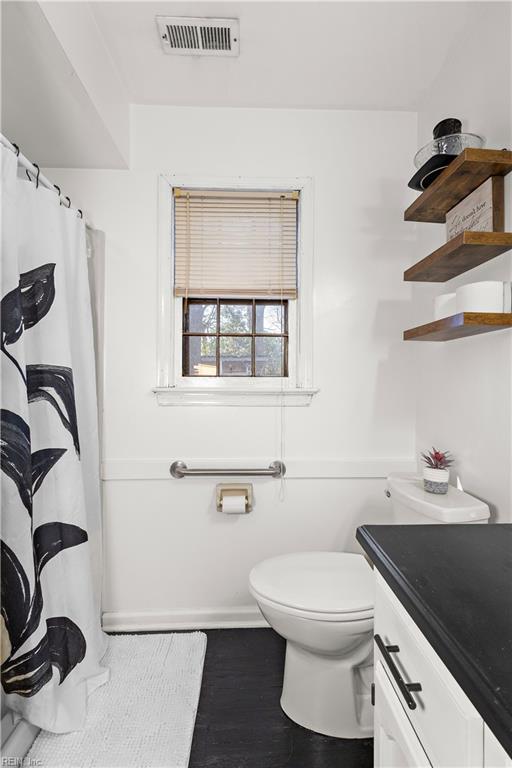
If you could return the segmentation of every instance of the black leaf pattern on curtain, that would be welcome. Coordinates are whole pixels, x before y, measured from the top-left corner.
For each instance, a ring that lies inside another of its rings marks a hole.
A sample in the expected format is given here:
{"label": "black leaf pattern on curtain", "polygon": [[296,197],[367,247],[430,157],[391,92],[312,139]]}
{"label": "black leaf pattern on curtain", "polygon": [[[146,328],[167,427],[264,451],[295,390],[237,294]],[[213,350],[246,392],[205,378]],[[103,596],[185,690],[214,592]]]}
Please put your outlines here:
{"label": "black leaf pattern on curtain", "polygon": [[66,523],[52,522],[37,527],[34,532],[33,541],[35,572],[35,581],[34,590],[31,597],[27,578],[23,568],[17,557],[5,542],[1,542],[2,561],[1,566],[2,596],[2,612],[10,646],[10,655],[16,652],[30,635],[34,632],[39,624],[43,605],[40,577],[43,567],[62,550],[82,544],[88,540],[87,532],[77,526]]}
{"label": "black leaf pattern on curtain", "polygon": [[22,696],[33,696],[52,678],[52,670],[49,660],[50,653],[47,634],[45,634],[38,644],[33,649],[13,660],[7,660],[2,666],[2,685],[6,693],[15,693]]}
{"label": "black leaf pattern on curtain", "polygon": [[49,311],[55,299],[54,263],[47,263],[27,272],[20,274],[18,286],[3,297],[0,306],[1,323],[2,329],[0,346],[5,355],[10,359],[17,368],[25,381],[25,376],[21,367],[14,357],[7,351],[6,346],[14,344],[21,336],[23,332],[37,324]]}
{"label": "black leaf pattern on curtain", "polygon": [[23,634],[29,614],[31,605],[30,585],[24,570],[14,552],[2,540],[1,545],[1,611],[4,623],[2,635],[2,655],[10,656],[19,646],[19,640]]}
{"label": "black leaf pattern on curtain", "polygon": [[48,263],[30,271],[20,274],[18,287],[7,293],[1,302],[2,345],[10,345],[17,341],[25,330],[32,327],[48,313],[53,303],[55,296],[54,271],[55,263]]}
{"label": "black leaf pattern on curtain", "polygon": [[27,511],[32,515],[32,492],[31,459],[30,449],[31,445],[29,427],[23,419],[15,413],[6,409],[1,409],[0,413],[1,419],[1,436],[0,440],[1,450],[1,469],[16,484],[20,498]]}
{"label": "black leaf pattern on curtain", "polygon": [[45,564],[61,551],[68,548],[73,547],[85,542],[88,538],[86,532],[78,526],[66,523],[51,522],[41,525],[35,529],[33,540],[36,566],[37,566],[37,575],[39,576]]}
{"label": "black leaf pattern on curtain", "polygon": [[29,403],[44,400],[51,404],[56,411],[63,425],[71,434],[76,452],[80,454],[73,376],[71,368],[63,366],[39,364],[26,366],[27,380],[27,390]]}
{"label": "black leaf pattern on curtain", "polygon": [[0,438],[1,468],[16,484],[21,501],[32,517],[32,497],[41,485],[46,475],[67,450],[59,448],[51,449],[42,449],[30,454],[30,428],[23,419],[15,413],[6,409],[0,409],[0,415],[1,437]]}
{"label": "black leaf pattern on curtain", "polygon": [[[43,607],[43,596],[40,579],[42,570],[50,560],[64,550],[85,543],[88,539],[87,532],[76,525],[56,521],[39,525],[34,531],[31,518],[30,531],[34,573],[33,592],[24,569],[15,553],[5,542],[1,541],[2,684],[5,692],[27,697],[35,695],[52,677],[52,665],[59,670],[59,685],[85,656],[86,642],[82,631],[71,619],[64,617],[46,618],[46,632],[36,646],[15,658],[15,654],[39,626]],[[20,275],[18,286],[3,297],[1,304],[2,331],[0,345],[2,351],[18,370],[25,384],[28,403],[46,401],[55,409],[63,426],[71,434],[78,458],[80,450],[72,369],[68,367],[42,364],[28,365],[24,370],[6,348],[18,341],[24,331],[33,327],[48,313],[55,299],[54,264],[46,264]],[[1,469],[15,484],[22,503],[32,517],[33,496],[41,486],[45,478],[65,452],[66,448],[45,448],[31,453],[31,438],[29,426],[20,415],[6,409],[1,409]]]}
{"label": "black leaf pattern on curtain", "polygon": [[75,623],[66,617],[55,617],[47,620],[47,631],[49,643],[51,664],[58,668],[60,677],[61,684],[67,676],[76,665],[82,661],[85,655],[86,645],[85,640],[81,631]]}
{"label": "black leaf pattern on curtain", "polygon": [[31,471],[32,493],[33,495],[40,487],[46,475],[68,449],[54,448],[42,449],[31,454]]}
{"label": "black leaf pattern on curtain", "polygon": [[52,665],[59,670],[59,684],[61,684],[76,665],[82,661],[85,655],[86,645],[84,637],[81,631],[73,621],[66,617],[55,617],[46,620],[47,631],[36,647],[30,651],[2,665],[2,681],[4,689],[7,693],[14,693],[26,697],[32,696],[40,690],[52,677]]}
{"label": "black leaf pattern on curtain", "polygon": [[1,545],[2,563],[1,561],[2,603],[1,611],[6,633],[2,638],[7,660],[20,648],[23,643],[36,629],[39,623],[42,609],[42,595],[39,580],[37,576],[34,587],[34,592],[31,594],[28,580],[24,570],[16,555],[8,545],[2,541]]}

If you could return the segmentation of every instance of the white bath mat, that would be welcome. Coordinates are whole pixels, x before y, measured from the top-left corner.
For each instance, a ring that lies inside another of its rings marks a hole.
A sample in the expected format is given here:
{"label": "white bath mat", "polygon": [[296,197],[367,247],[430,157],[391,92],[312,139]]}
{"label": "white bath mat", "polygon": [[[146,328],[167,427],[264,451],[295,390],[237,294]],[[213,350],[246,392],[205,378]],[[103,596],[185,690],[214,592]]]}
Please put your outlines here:
{"label": "white bath mat", "polygon": [[199,698],[206,644],[206,634],[198,632],[189,633],[119,636],[110,637],[108,650],[103,662],[111,669],[111,680],[91,695],[85,731],[60,735],[41,732],[27,756],[31,765],[54,768],[187,768]]}

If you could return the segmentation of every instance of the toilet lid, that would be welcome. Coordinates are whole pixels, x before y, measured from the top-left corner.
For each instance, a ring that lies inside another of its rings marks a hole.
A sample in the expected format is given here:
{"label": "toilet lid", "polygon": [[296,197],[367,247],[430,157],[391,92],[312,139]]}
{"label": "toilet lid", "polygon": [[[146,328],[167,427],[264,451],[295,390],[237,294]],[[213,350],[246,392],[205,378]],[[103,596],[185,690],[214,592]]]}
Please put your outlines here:
{"label": "toilet lid", "polygon": [[358,554],[330,552],[302,552],[279,556],[263,561],[253,568],[249,577],[250,585],[255,592],[271,601],[293,608],[310,612],[346,614],[372,610],[374,605],[374,583],[372,570],[363,556]]}

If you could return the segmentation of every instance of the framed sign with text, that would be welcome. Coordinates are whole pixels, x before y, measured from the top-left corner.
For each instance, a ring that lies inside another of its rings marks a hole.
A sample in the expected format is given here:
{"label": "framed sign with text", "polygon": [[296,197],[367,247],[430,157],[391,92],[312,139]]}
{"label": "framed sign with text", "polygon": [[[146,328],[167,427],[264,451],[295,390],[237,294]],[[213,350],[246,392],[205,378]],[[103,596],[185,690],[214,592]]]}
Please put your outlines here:
{"label": "framed sign with text", "polygon": [[446,214],[446,223],[447,239],[450,240],[462,232],[467,230],[483,232],[504,232],[504,186],[503,177],[494,176],[488,179]]}

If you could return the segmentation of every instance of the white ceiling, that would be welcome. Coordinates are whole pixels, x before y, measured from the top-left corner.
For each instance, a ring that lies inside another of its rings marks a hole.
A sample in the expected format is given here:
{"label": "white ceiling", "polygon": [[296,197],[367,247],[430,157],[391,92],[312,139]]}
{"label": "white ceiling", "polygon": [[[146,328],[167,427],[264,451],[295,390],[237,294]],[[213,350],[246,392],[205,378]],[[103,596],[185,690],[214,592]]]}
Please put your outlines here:
{"label": "white ceiling", "polygon": [[[466,0],[382,2],[257,1],[219,2],[160,2],[44,0],[0,2],[2,34],[2,132],[22,147],[23,151],[42,166],[126,168],[129,155],[129,104],[286,108],[319,108],[395,110],[417,111],[438,77],[448,56],[463,61],[475,45],[474,34],[482,14],[498,10],[502,3]],[[235,17],[240,20],[241,56],[237,58],[170,56],[162,52],[155,22],[156,15]]]}
{"label": "white ceiling", "polygon": [[[321,108],[416,110],[423,91],[432,83],[457,36],[472,14],[478,12],[480,3],[462,2],[149,2],[92,2],[91,7],[106,44],[125,83],[131,103],[201,106]],[[241,54],[239,58],[165,56],[161,49],[155,23],[156,15],[167,15],[236,17],[240,19]]]}

